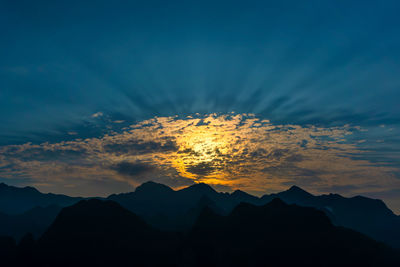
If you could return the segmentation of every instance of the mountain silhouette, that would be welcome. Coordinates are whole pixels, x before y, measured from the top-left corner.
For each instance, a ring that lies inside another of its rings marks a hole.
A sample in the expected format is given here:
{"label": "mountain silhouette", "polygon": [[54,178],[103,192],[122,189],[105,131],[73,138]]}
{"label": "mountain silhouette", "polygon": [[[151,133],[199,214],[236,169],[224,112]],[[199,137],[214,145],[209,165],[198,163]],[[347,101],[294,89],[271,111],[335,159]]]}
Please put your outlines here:
{"label": "mountain silhouette", "polygon": [[369,236],[375,239],[386,243],[396,248],[400,248],[400,216],[395,215],[381,200],[358,196],[347,198],[334,194],[315,196],[294,185],[288,190],[276,194],[264,195],[261,199],[261,203],[268,203],[272,199],[277,197],[289,204],[296,204],[301,206],[312,207],[322,210],[331,219],[334,224],[356,230]]}
{"label": "mountain silhouette", "polygon": [[115,194],[108,197],[109,200],[115,201],[134,213],[139,215],[152,225],[158,228],[169,230],[180,230],[190,228],[191,224],[187,222],[193,222],[198,216],[201,210],[197,208],[200,204],[206,198],[213,203],[213,207],[221,213],[225,214],[229,212],[238,204],[243,201],[254,202],[260,201],[258,197],[253,197],[245,193],[241,193],[237,192],[232,195],[228,193],[221,193],[214,190],[211,186],[202,183],[196,184],[180,190],[175,191],[164,185],[152,182],[147,182],[136,188],[135,192],[120,194]]}
{"label": "mountain silhouette", "polygon": [[11,266],[15,265],[16,258],[17,252],[17,247],[15,239],[9,236],[0,236],[0,265],[5,266]]}
{"label": "mountain silhouette", "polygon": [[17,245],[12,238],[0,237],[0,257],[5,266],[292,266],[396,266],[400,263],[397,252],[383,244],[355,231],[333,225],[323,211],[313,208],[289,205],[277,198],[264,205],[258,206],[242,202],[227,215],[221,215],[207,205],[214,203],[204,196],[199,207],[203,206],[190,231],[185,234],[180,234],[168,231],[157,230],[139,217],[114,201],[105,201],[97,199],[83,200],[69,207],[63,208],[54,221],[41,238],[35,240],[31,234],[25,235]]}
{"label": "mountain silhouette", "polygon": [[[335,225],[352,229],[397,248],[400,248],[400,216],[395,215],[382,201],[359,196],[348,198],[335,194],[315,196],[297,186],[293,186],[287,190],[276,194],[268,194],[259,198],[239,190],[229,193],[218,192],[208,185],[204,184],[196,184],[180,190],[174,190],[165,185],[153,182],[147,182],[136,188],[134,192],[110,195],[107,199],[118,203],[125,208],[141,217],[144,221],[157,229],[175,231],[189,231],[204,207],[209,206],[215,212],[221,215],[227,215],[241,202],[249,203],[260,206],[270,202],[273,198],[279,198],[289,204],[296,204],[301,206],[317,208],[325,213]],[[11,236],[18,240],[30,231],[36,239],[50,225],[57,213],[57,208],[76,203],[82,198],[71,198],[67,196],[50,194],[43,194],[31,187],[19,188],[0,184],[0,235],[6,235]]]}
{"label": "mountain silhouette", "polygon": [[73,206],[62,209],[53,223],[38,241],[38,255],[37,262],[46,266],[124,266],[128,263],[138,266],[162,264],[166,266],[173,261],[177,245],[177,235],[162,232],[153,228],[136,215],[125,209],[115,202],[92,199],[90,200],[83,200]]}
{"label": "mountain silhouette", "polygon": [[7,214],[20,214],[37,207],[45,207],[53,205],[63,207],[71,205],[77,202],[83,198],[76,197],[70,197],[65,195],[53,194],[52,193],[44,194],[40,192],[36,189],[32,187],[27,187],[21,188],[7,185],[3,183],[0,183],[0,212]]}
{"label": "mountain silhouette", "polygon": [[399,263],[395,252],[381,243],[375,241],[357,232],[347,229],[334,226],[323,212],[316,209],[285,204],[282,200],[275,198],[266,205],[258,206],[246,203],[240,203],[228,216],[218,215],[210,209],[204,209],[187,238],[185,247],[192,257],[185,258],[187,265],[204,266],[387,266]]}
{"label": "mountain silhouette", "polygon": [[206,197],[213,202],[213,206],[222,215],[227,214],[236,206],[242,202],[250,203],[256,205],[263,205],[275,198],[279,198],[290,204],[316,208],[323,211],[332,221],[336,225],[353,229],[386,243],[394,247],[400,248],[400,217],[394,214],[382,201],[359,196],[350,198],[346,198],[336,194],[315,196],[297,186],[293,186],[288,190],[275,194],[268,194],[259,198],[238,190],[231,194],[217,192],[206,184],[198,184],[176,191],[164,185],[148,182],[137,188],[135,192],[110,196],[109,199],[117,202],[126,208],[141,216],[149,223],[158,228],[173,230],[189,229],[191,223],[200,215],[193,212],[202,197]]}
{"label": "mountain silhouette", "polygon": [[235,190],[230,196],[230,198],[236,202],[257,203],[259,203],[260,202],[259,198],[258,198],[247,193],[243,191],[239,190]]}
{"label": "mountain silhouette", "polygon": [[42,207],[36,207],[21,214],[14,214],[10,215],[8,214],[0,213],[0,235],[6,235],[11,236],[17,240],[19,240],[28,233],[32,233],[35,238],[39,238],[50,225],[54,220],[61,209],[61,207],[52,205],[54,206]]}

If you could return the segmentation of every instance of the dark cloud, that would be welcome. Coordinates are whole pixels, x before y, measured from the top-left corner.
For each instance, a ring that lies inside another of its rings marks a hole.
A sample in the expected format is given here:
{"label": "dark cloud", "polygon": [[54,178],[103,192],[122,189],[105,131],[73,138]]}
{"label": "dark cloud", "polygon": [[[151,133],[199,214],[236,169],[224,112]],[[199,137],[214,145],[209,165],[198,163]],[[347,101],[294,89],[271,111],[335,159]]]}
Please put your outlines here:
{"label": "dark cloud", "polygon": [[85,148],[81,147],[74,149],[47,148],[44,144],[43,146],[33,147],[29,147],[25,149],[18,149],[11,147],[4,152],[4,155],[10,158],[17,158],[23,161],[29,161],[33,159],[33,158],[38,161],[62,161],[67,162],[71,161],[80,160],[88,154]]}
{"label": "dark cloud", "polygon": [[285,161],[290,162],[299,162],[303,161],[305,157],[303,155],[295,153],[296,154],[292,154],[285,158]]}
{"label": "dark cloud", "polygon": [[267,151],[265,149],[261,148],[258,149],[250,153],[250,157],[252,158],[256,158],[263,157],[267,154]]}
{"label": "dark cloud", "polygon": [[124,161],[119,163],[112,166],[110,168],[125,176],[137,178],[145,174],[148,174],[154,171],[156,168],[150,164],[137,161],[138,162],[132,162]]}
{"label": "dark cloud", "polygon": [[279,177],[291,180],[290,182],[285,182],[281,184],[290,185],[296,184],[300,185],[309,183],[309,184],[321,181],[320,175],[323,174],[323,171],[310,169],[299,167],[295,165],[291,162],[283,162],[276,166],[269,166],[262,169],[262,173],[263,172],[272,176],[273,177]]}
{"label": "dark cloud", "polygon": [[178,154],[185,154],[198,157],[199,155],[200,157],[200,153],[195,151],[191,148],[186,148],[186,149],[178,151]]}
{"label": "dark cloud", "polygon": [[287,155],[289,151],[288,149],[276,149],[272,151],[267,155],[267,159],[270,160],[274,160],[278,161],[283,157]]}
{"label": "dark cloud", "polygon": [[105,151],[109,153],[114,153],[118,155],[124,154],[133,155],[137,155],[158,152],[173,152],[179,149],[175,141],[171,139],[169,139],[164,142],[149,141],[135,140],[129,140],[122,143],[117,143],[107,144],[103,146]]}
{"label": "dark cloud", "polygon": [[216,168],[212,162],[201,162],[201,163],[190,165],[189,164],[186,168],[186,171],[199,176],[205,176],[210,174],[216,170]]}
{"label": "dark cloud", "polygon": [[209,125],[210,123],[210,121],[206,122],[205,123],[204,119],[202,119],[195,125],[198,126]]}

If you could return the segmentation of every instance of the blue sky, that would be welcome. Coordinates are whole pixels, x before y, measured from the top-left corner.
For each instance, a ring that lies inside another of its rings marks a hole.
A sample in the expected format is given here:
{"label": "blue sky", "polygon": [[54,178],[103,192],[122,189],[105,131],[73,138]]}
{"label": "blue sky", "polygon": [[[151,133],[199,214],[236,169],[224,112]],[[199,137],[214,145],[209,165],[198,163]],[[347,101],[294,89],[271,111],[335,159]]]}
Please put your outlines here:
{"label": "blue sky", "polygon": [[[270,120],[274,124],[312,125],[325,128],[348,125],[364,129],[348,137],[347,142],[357,142],[360,149],[367,151],[353,156],[379,166],[400,167],[400,140],[399,136],[400,112],[400,24],[398,17],[399,1],[165,1],[0,1],[0,145],[53,143],[80,138],[94,138],[153,117],[182,116],[217,113],[254,113],[258,118]],[[388,186],[387,191],[400,190],[395,186]],[[393,176],[400,177],[399,172],[393,169]]]}

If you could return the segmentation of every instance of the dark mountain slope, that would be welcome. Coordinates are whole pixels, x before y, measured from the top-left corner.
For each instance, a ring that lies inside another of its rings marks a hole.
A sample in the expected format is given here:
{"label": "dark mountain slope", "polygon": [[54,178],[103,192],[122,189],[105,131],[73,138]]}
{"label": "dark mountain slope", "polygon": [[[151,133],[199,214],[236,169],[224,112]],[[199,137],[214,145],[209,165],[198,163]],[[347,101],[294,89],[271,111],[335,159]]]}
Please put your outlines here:
{"label": "dark mountain slope", "polygon": [[399,262],[396,253],[386,246],[352,230],[334,226],[322,211],[315,209],[286,204],[278,198],[263,206],[241,203],[228,216],[218,215],[213,208],[203,207],[214,202],[203,196],[198,207],[203,209],[192,229],[184,236],[155,229],[140,218],[115,202],[94,199],[81,201],[71,207],[63,208],[54,222],[37,242],[28,234],[16,245],[12,238],[0,238],[0,254],[6,266],[289,266],[398,266]]}
{"label": "dark mountain slope", "polygon": [[133,266],[153,265],[161,263],[166,266],[173,261],[177,245],[177,239],[176,235],[161,232],[150,226],[137,216],[114,202],[93,199],[81,201],[70,207],[64,208],[59,214],[54,222],[38,242],[38,262],[47,266],[124,266],[128,263]]}
{"label": "dark mountain slope", "polygon": [[311,208],[301,207],[294,205],[287,205],[279,199],[275,199],[263,206],[259,206],[243,203],[238,206],[227,216],[216,215],[211,209],[205,209],[200,216],[188,238],[186,246],[187,253],[191,252],[191,257],[185,258],[187,265],[208,266],[355,266],[388,266],[398,264],[395,253],[384,245],[354,231],[333,226],[327,216],[321,211]]}
{"label": "dark mountain slope", "polygon": [[20,240],[26,233],[31,233],[37,238],[41,236],[54,220],[61,209],[61,207],[55,206],[49,206],[44,208],[40,207],[36,207],[21,214],[13,215],[5,214],[0,212],[0,235],[6,235],[11,236],[17,240]]}
{"label": "dark mountain slope", "polygon": [[400,248],[400,217],[395,215],[382,201],[361,197],[346,198],[336,194],[315,196],[296,186],[292,187],[288,190],[275,194],[265,195],[260,199],[239,190],[232,193],[219,193],[206,184],[198,184],[176,191],[164,185],[148,182],[137,188],[135,192],[110,196],[109,199],[117,202],[126,208],[143,217],[147,222],[160,229],[178,230],[189,229],[192,223],[197,217],[200,209],[196,209],[203,196],[212,202],[213,208],[223,215],[229,213],[239,202],[245,202],[257,205],[263,205],[277,197],[290,204],[295,204],[308,207],[314,207],[323,211],[335,224],[356,230],[395,247]]}
{"label": "dark mountain slope", "polygon": [[385,205],[383,201],[359,196],[348,198],[343,197],[337,194],[331,194],[327,195],[315,196],[305,191],[298,187],[294,186],[288,190],[276,194],[266,195],[261,198],[262,202],[267,203],[272,199],[277,197],[290,204],[295,204],[308,207],[313,207],[324,211],[336,225],[342,226],[356,230],[365,234],[375,239],[386,243],[395,247],[400,248],[400,217],[396,215]]}
{"label": "dark mountain slope", "polygon": [[0,183],[0,212],[8,214],[19,214],[27,211],[32,209],[36,207],[45,207],[49,206],[54,205],[62,207],[71,205],[77,202],[83,198],[64,196],[66,195],[51,194],[53,193],[44,194],[40,192],[36,189],[32,187],[27,187],[21,188],[7,185],[3,183]]}
{"label": "dark mountain slope", "polygon": [[[237,205],[241,202],[245,202],[260,205],[266,204],[276,197],[280,198],[287,203],[316,208],[323,211],[335,225],[347,227],[363,233],[375,239],[386,243],[394,247],[400,248],[400,216],[395,215],[382,201],[359,196],[351,198],[347,198],[334,194],[315,196],[298,187],[294,186],[287,190],[277,194],[265,195],[261,198],[255,197],[239,190],[232,193],[219,193],[206,184],[198,184],[176,191],[164,185],[151,182],[147,182],[137,188],[135,192],[115,195],[111,195],[108,199],[118,202],[122,206],[138,215],[151,225],[163,230],[189,230],[195,220],[206,203],[221,215],[226,215]],[[11,235],[18,239],[28,231],[38,236],[54,217],[54,212],[45,215],[40,212],[36,215],[33,211],[30,219],[27,215],[15,215],[23,211],[29,214],[28,210],[37,206],[46,207],[50,205],[64,206],[74,204],[81,198],[71,198],[67,196],[50,194],[43,194],[31,187],[19,188],[0,184],[0,234]],[[16,216],[5,215],[9,212]],[[36,217],[41,220],[31,219]],[[38,227],[38,222],[42,222]]]}
{"label": "dark mountain slope", "polygon": [[223,214],[225,214],[232,210],[238,203],[245,201],[259,201],[259,199],[251,196],[243,192],[237,192],[233,194],[216,192],[213,188],[205,184],[196,184],[181,190],[175,191],[164,185],[152,182],[146,182],[137,188],[134,192],[109,196],[108,199],[118,202],[119,204],[142,217],[149,223],[161,229],[178,230],[187,229],[191,227],[190,223],[196,219],[201,210],[197,208],[205,198],[212,202],[214,208]]}
{"label": "dark mountain slope", "polygon": [[15,263],[17,251],[17,248],[15,240],[11,237],[5,236],[0,236],[0,265],[3,266],[11,266]]}

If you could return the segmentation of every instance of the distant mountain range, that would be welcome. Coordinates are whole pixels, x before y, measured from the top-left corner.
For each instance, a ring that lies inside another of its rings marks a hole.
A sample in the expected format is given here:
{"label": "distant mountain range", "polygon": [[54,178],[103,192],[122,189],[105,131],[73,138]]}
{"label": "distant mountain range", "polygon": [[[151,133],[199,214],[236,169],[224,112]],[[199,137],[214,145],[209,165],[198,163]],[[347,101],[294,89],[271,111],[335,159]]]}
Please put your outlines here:
{"label": "distant mountain range", "polygon": [[210,262],[215,266],[386,266],[398,263],[397,252],[355,231],[340,227],[334,226],[323,212],[312,208],[289,205],[277,198],[275,198],[267,204],[260,206],[244,203],[239,204],[231,213],[226,216],[219,215],[209,209],[204,210],[199,217],[189,235],[185,251],[195,251],[193,262],[198,263],[202,266],[210,266]]}
{"label": "distant mountain range", "polygon": [[[114,201],[140,217],[147,223],[157,229],[170,231],[189,232],[196,220],[206,206],[218,215],[229,215],[234,208],[242,202],[260,206],[267,204],[275,198],[279,198],[288,204],[295,204],[306,207],[313,207],[325,213],[334,225],[341,226],[355,230],[393,247],[400,248],[400,216],[395,215],[382,201],[359,196],[347,198],[334,194],[315,196],[295,186],[283,192],[256,197],[239,190],[232,193],[224,193],[218,192],[208,185],[204,184],[198,184],[176,191],[165,185],[152,182],[147,182],[136,188],[135,192],[112,195],[105,199]],[[29,231],[37,239],[53,221],[61,208],[77,203],[84,198],[69,197],[64,195],[44,194],[31,187],[19,188],[0,184],[0,235],[11,235],[18,240]]]}
{"label": "distant mountain range", "polygon": [[83,199],[78,197],[70,197],[65,195],[51,194],[44,194],[32,187],[27,187],[21,188],[7,185],[3,183],[0,183],[0,235],[9,235],[19,240],[27,233],[32,233],[35,237],[39,237],[54,220],[59,212],[62,208],[74,204]]}
{"label": "distant mountain range", "polygon": [[0,212],[8,214],[18,214],[23,213],[31,209],[38,207],[45,207],[49,206],[54,205],[62,207],[71,205],[83,199],[78,197],[70,197],[65,195],[53,194],[52,193],[44,194],[40,192],[36,189],[32,187],[26,187],[22,188],[11,186],[9,186],[4,183],[0,183]]}
{"label": "distant mountain range", "polygon": [[296,186],[280,193],[265,195],[259,198],[238,190],[230,194],[217,192],[211,187],[205,184],[198,184],[176,191],[164,185],[151,182],[147,182],[138,187],[135,192],[108,196],[108,199],[115,201],[131,211],[143,217],[147,222],[160,229],[176,230],[189,229],[203,207],[208,206],[221,215],[225,215],[229,213],[241,202],[249,203],[255,205],[264,205],[273,199],[278,198],[289,204],[296,204],[300,206],[313,207],[323,211],[335,225],[342,226],[359,231],[375,239],[386,243],[394,247],[400,248],[400,216],[396,215],[380,200],[359,196],[348,198],[335,194],[315,196]]}
{"label": "distant mountain range", "polygon": [[36,241],[29,235],[25,236],[18,245],[8,238],[0,238],[0,257],[7,266],[399,266],[400,260],[396,251],[355,231],[333,225],[325,214],[317,209],[285,204],[281,199],[275,199],[264,205],[258,206],[242,202],[226,215],[219,215],[209,208],[202,209],[192,228],[186,233],[159,230],[148,224],[138,216],[113,201],[92,199],[81,201],[69,207],[63,208],[46,232]]}

